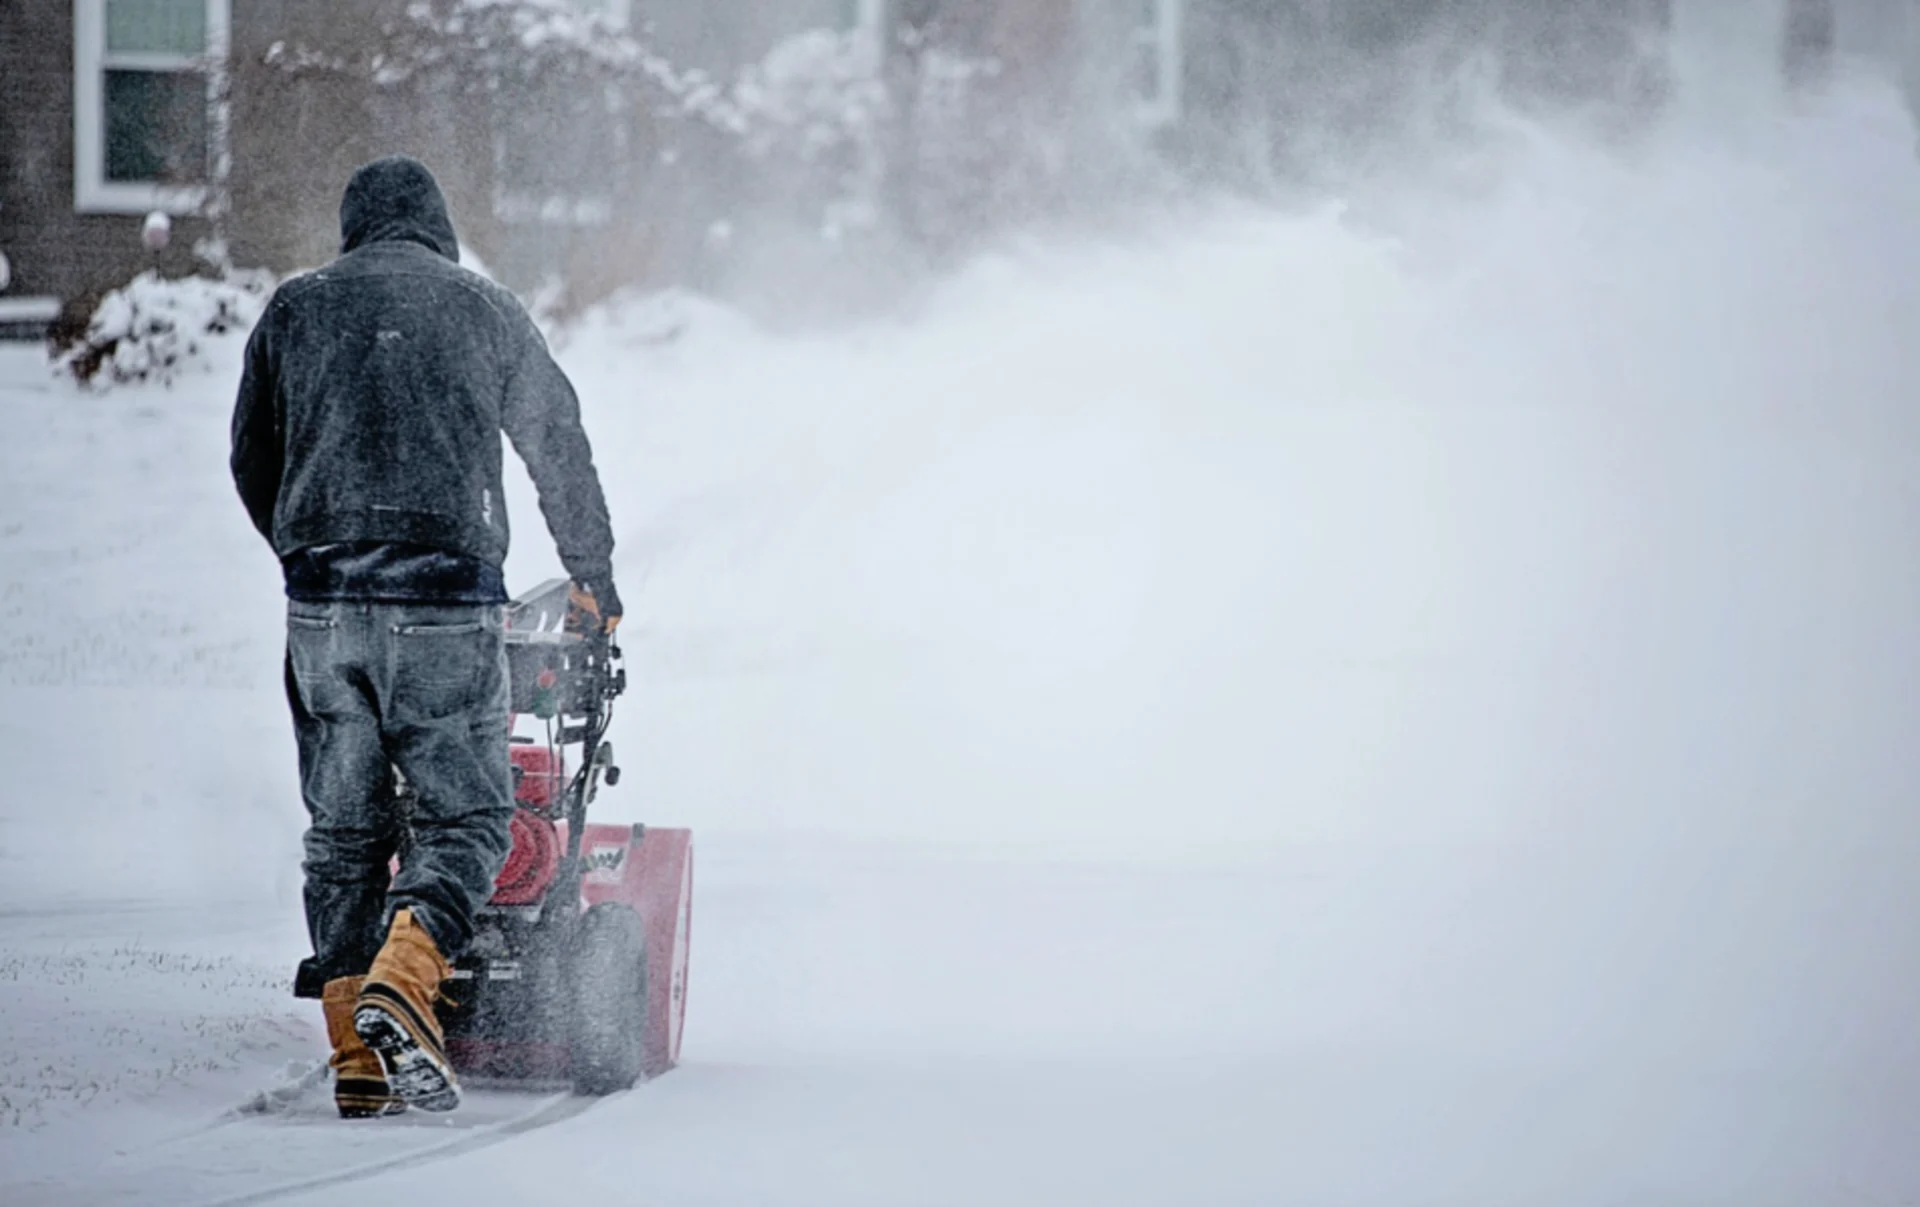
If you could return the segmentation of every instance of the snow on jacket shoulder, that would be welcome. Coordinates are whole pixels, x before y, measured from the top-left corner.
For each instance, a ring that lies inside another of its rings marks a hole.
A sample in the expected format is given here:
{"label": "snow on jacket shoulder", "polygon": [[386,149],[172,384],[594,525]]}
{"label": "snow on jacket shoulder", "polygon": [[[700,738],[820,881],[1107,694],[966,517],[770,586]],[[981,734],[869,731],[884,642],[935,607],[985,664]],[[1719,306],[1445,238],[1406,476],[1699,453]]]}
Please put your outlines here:
{"label": "snow on jacket shoulder", "polygon": [[253,522],[281,559],[309,545],[378,541],[428,546],[502,565],[510,539],[502,492],[502,431],[525,462],[566,571],[583,584],[607,583],[614,538],[574,390],[522,306],[509,292],[458,266],[457,242],[439,187],[423,164],[394,156],[362,167],[349,183],[341,204],[342,256],[323,269],[289,280],[276,291],[250,338],[232,426],[232,473]]}

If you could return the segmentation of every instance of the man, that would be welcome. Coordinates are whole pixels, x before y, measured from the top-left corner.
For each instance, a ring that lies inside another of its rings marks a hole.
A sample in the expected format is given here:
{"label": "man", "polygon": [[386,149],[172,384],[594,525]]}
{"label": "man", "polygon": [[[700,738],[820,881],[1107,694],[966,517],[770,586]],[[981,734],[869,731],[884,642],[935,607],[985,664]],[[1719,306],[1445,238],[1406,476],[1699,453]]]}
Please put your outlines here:
{"label": "man", "polygon": [[[508,851],[512,797],[502,603],[509,532],[501,485],[503,431],[527,466],[583,618],[610,630],[622,612],[611,578],[610,522],[573,390],[524,310],[508,292],[459,267],[457,242],[438,183],[418,160],[391,156],[358,169],[341,200],[342,255],[329,266],[282,284],[250,337],[232,428],[232,475],[253,522],[281,559],[288,598],[286,684],[297,737],[301,789],[312,823],[305,837],[305,906],[314,955],[302,963],[295,993],[323,999],[339,1113],[346,1118],[457,1107],[460,1093],[433,1009],[441,984],[472,935],[474,910],[486,901]],[[396,804],[396,769],[414,798],[404,819]],[[389,883],[389,863],[407,837],[405,863]]]}

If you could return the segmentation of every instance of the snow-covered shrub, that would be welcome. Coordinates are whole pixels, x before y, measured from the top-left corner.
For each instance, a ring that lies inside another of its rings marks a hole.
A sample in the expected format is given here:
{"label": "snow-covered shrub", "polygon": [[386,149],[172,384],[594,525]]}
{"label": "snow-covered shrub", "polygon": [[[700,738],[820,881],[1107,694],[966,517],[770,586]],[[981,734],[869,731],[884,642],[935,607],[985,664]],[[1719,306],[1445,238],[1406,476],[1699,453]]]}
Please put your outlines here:
{"label": "snow-covered shrub", "polygon": [[884,118],[888,99],[881,78],[878,48],[870,38],[824,29],[801,33],[780,42],[761,60],[746,67],[730,91],[748,154],[759,156],[787,154],[804,159],[817,159],[851,147],[871,145]]}
{"label": "snow-covered shrub", "polygon": [[763,59],[744,68],[728,94],[740,117],[741,152],[775,179],[780,193],[815,210],[822,235],[836,239],[849,227],[873,224],[884,178],[882,140],[889,104],[877,42],[854,33],[820,29],[797,34],[775,45]]}
{"label": "snow-covered shrub", "polygon": [[210,367],[208,353],[214,341],[243,338],[260,316],[273,282],[264,273],[236,273],[223,280],[194,277],[167,280],[150,270],[105,296],[95,311],[82,338],[56,353],[56,368],[81,383],[98,387],[144,381],[170,382],[182,369]]}
{"label": "snow-covered shrub", "polygon": [[329,49],[281,41],[269,46],[264,63],[289,75],[323,74],[361,79],[384,89],[421,84],[426,92],[473,96],[542,88],[596,91],[610,108],[657,116],[694,117],[717,128],[741,133],[745,121],[722,87],[699,70],[681,71],[638,39],[608,23],[605,17],[580,10],[567,0],[413,0],[398,18],[383,24],[372,38],[341,33],[339,44]]}

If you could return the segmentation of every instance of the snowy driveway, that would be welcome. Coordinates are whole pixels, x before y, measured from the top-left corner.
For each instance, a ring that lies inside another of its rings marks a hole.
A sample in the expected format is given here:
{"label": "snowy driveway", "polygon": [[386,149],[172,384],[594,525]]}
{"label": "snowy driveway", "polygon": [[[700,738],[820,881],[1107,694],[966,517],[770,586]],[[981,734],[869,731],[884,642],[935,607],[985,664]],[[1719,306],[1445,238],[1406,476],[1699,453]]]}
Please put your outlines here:
{"label": "snowy driveway", "polygon": [[[1329,218],[1209,213],[1154,246],[1037,248],[990,263],[858,332],[775,336],[703,310],[678,344],[646,347],[618,311],[566,340],[617,520],[634,684],[612,735],[627,771],[608,816],[692,826],[700,841],[685,1065],[656,1083],[596,1104],[483,1095],[456,1117],[344,1126],[326,1117],[318,1012],[284,993],[302,946],[291,747],[278,697],[277,583],[224,478],[232,355],[172,386],[84,396],[49,384],[31,352],[0,357],[0,1202],[159,1202],[411,1196],[483,1203],[634,1199],[671,1204],[1898,1204],[1920,1197],[1920,809],[1920,630],[1920,371],[1911,350],[1920,290],[1920,173],[1891,97],[1867,91],[1728,145],[1654,145],[1636,164],[1546,146],[1475,205],[1433,204],[1394,247]],[[553,565],[521,481],[511,582],[537,582]]]}

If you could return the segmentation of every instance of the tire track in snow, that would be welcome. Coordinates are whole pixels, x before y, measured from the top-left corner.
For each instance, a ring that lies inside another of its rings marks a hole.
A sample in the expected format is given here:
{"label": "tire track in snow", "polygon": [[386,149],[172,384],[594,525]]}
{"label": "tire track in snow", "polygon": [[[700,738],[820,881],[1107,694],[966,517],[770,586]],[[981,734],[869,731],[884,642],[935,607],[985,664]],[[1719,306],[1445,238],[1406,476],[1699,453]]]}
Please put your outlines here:
{"label": "tire track in snow", "polygon": [[236,1207],[285,1201],[393,1171],[448,1160],[580,1115],[601,1100],[565,1092],[544,1094],[503,1117],[491,1117],[515,1094],[480,1092],[469,1097],[468,1111],[478,1107],[484,1121],[462,1124],[459,1114],[435,1118],[413,1112],[387,1120],[344,1123],[332,1115],[331,1099],[311,1111],[294,1107],[298,1096],[261,1095],[207,1123],[113,1158],[91,1169],[75,1161],[74,1175],[0,1184],[0,1202],[22,1206],[62,1203],[192,1203],[206,1207]]}
{"label": "tire track in snow", "polygon": [[277,1201],[360,1180],[394,1170],[446,1160],[576,1116],[591,1108],[599,1100],[566,1093],[542,1098],[525,1113],[501,1122],[482,1125],[459,1137],[440,1143],[312,1178],[300,1179],[212,1201],[208,1207],[244,1207]]}

